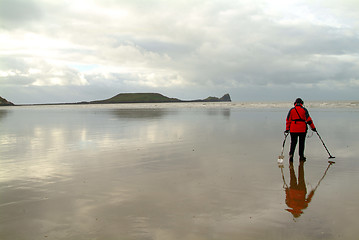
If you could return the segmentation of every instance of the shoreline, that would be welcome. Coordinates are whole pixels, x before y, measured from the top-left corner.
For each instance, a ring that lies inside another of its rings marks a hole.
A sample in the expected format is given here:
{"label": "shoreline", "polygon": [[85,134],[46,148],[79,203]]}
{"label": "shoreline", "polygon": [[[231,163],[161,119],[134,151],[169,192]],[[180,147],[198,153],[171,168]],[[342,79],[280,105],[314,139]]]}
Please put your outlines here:
{"label": "shoreline", "polygon": [[[0,108],[24,107],[37,106],[91,106],[110,105],[114,105],[121,106],[126,108],[129,106],[136,108],[146,107],[151,106],[155,108],[172,107],[174,106],[179,107],[186,107],[190,108],[195,107],[223,108],[244,109],[250,108],[257,109],[279,109],[284,108],[286,109],[292,107],[292,103],[280,101],[276,102],[213,102],[185,101],[180,102],[150,102],[152,103],[144,102],[120,103],[82,103],[84,102],[76,103],[54,103],[32,104],[15,104],[11,106],[1,106]],[[309,101],[304,104],[304,106],[310,109],[318,108],[323,109],[337,109],[342,108],[351,109],[355,109],[359,108],[359,101]]]}

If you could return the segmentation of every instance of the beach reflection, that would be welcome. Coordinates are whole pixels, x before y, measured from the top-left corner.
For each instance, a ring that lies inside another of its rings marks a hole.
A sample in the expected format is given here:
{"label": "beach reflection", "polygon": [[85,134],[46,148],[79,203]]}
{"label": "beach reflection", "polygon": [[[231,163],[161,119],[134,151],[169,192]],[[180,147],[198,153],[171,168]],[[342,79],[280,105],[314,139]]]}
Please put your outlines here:
{"label": "beach reflection", "polygon": [[175,112],[176,111],[171,111],[164,109],[115,109],[110,111],[111,113],[112,114],[120,119],[130,119],[128,120],[135,119],[158,119],[164,117],[169,114],[174,114]]}
{"label": "beach reflection", "polygon": [[[152,108],[138,108],[134,109],[116,109],[110,110],[110,113],[119,118],[120,119],[158,119],[171,115],[176,115],[180,114],[180,112],[183,114],[183,110],[181,111],[174,109],[156,108],[150,109]],[[222,109],[217,109],[213,108],[215,109],[209,109],[201,110],[209,116],[222,116],[228,119],[230,117],[231,113],[231,109],[226,108]],[[193,109],[192,111],[189,112],[193,112]],[[198,109],[195,110],[198,111]]]}
{"label": "beach reflection", "polygon": [[283,170],[284,166],[283,164],[279,164],[279,168],[281,168],[282,177],[283,181],[283,187],[285,190],[285,202],[288,208],[285,210],[291,213],[294,218],[298,218],[303,214],[303,210],[307,209],[313,197],[315,192],[319,186],[321,182],[325,177],[331,165],[335,163],[334,161],[328,161],[328,165],[323,175],[318,182],[314,189],[313,188],[307,196],[307,185],[306,187],[304,168],[305,162],[300,161],[298,168],[298,179],[296,175],[293,162],[289,162],[289,168],[290,182],[288,186],[284,176]]}
{"label": "beach reflection", "polygon": [[[351,184],[359,181],[358,166],[358,113],[311,112],[320,127],[322,135],[334,154],[340,155],[340,167],[333,171],[329,171],[329,165],[320,181],[326,164],[326,153],[317,138],[308,139],[306,152],[309,160],[296,171],[296,166],[289,170],[282,168],[283,174],[281,180],[275,159],[268,161],[268,156],[276,156],[281,144],[283,120],[288,110],[248,109],[175,108],[150,105],[132,109],[133,105],[98,105],[90,106],[12,107],[0,120],[0,239],[156,239],[160,240],[239,239],[332,239],[341,234],[345,240],[358,235],[355,219],[347,216],[346,212],[358,213],[358,193]],[[295,204],[286,193],[302,191],[300,199],[301,203]],[[328,131],[334,122],[340,126],[340,131]],[[292,214],[283,209],[290,209],[298,215],[294,223]],[[321,181],[320,193],[310,197],[310,193],[316,191]],[[351,124],[350,128],[342,128],[347,122]],[[341,196],[333,195],[338,190]]]}
{"label": "beach reflection", "polygon": [[9,111],[9,110],[4,109],[0,109],[0,121],[8,115]]}

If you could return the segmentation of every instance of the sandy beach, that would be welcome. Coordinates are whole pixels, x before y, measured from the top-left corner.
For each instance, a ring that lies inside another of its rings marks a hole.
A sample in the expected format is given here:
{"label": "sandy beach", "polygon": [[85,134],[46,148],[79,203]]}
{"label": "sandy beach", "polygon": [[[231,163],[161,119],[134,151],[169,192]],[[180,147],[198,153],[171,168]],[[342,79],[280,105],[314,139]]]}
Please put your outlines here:
{"label": "sandy beach", "polygon": [[[77,239],[154,239],[165,240],[242,239],[356,239],[359,234],[356,217],[359,213],[359,190],[357,186],[359,179],[359,138],[359,107],[353,103],[320,105],[316,103],[307,106],[312,118],[327,147],[335,158],[335,164],[328,164],[328,155],[318,137],[309,131],[305,149],[307,160],[301,167],[296,154],[292,168],[288,162],[289,141],[287,141],[283,168],[278,168],[277,159],[281,150],[285,125],[285,118],[290,106],[283,103],[267,106],[256,104],[217,103],[213,104],[168,104],[65,106],[29,106],[0,108],[0,239]],[[295,187],[296,178],[296,193],[304,194],[304,201],[292,200],[290,194]]]}

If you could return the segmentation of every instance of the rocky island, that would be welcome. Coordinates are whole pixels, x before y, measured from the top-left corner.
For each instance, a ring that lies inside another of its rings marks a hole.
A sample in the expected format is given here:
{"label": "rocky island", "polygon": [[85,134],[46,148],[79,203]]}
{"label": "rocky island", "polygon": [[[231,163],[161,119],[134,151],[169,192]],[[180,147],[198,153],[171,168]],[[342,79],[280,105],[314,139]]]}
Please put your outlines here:
{"label": "rocky island", "polygon": [[[127,103],[160,103],[181,102],[231,102],[230,94],[226,94],[220,98],[216,97],[209,97],[205,99],[193,100],[182,100],[175,98],[171,98],[158,93],[121,93],[117,95],[108,99],[103,100],[89,101],[84,101],[75,103],[71,103],[43,104],[31,104],[34,105],[50,105],[85,104],[104,104]],[[14,106],[16,105],[1,97],[0,98],[0,106]]]}
{"label": "rocky island", "polygon": [[161,94],[157,93],[121,93],[109,99],[87,102],[82,102],[80,103],[96,104],[119,103],[158,103],[181,102],[231,102],[231,99],[229,94],[225,94],[224,96],[220,98],[214,97],[209,97],[205,99],[199,100],[188,100],[188,101],[175,98],[170,98]]}

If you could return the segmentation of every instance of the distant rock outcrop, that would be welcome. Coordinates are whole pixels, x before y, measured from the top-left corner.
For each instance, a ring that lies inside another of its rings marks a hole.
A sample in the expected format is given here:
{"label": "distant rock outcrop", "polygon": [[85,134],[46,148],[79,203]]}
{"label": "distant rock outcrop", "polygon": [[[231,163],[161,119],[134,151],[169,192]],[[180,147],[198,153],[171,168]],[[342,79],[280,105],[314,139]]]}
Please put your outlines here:
{"label": "distant rock outcrop", "polygon": [[206,102],[231,102],[231,99],[229,94],[226,94],[220,98],[214,97],[209,97],[203,100],[199,100],[201,101]]}
{"label": "distant rock outcrop", "polygon": [[14,104],[13,103],[8,101],[5,99],[1,97],[0,98],[0,106],[14,106]]}
{"label": "distant rock outcrop", "polygon": [[228,93],[226,94],[219,99],[221,102],[231,102],[231,98],[229,94]]}
{"label": "distant rock outcrop", "polygon": [[226,94],[220,98],[216,97],[213,97],[211,96],[205,99],[201,100],[197,100],[189,101],[190,102],[231,102],[231,99],[229,94],[228,93]]}

